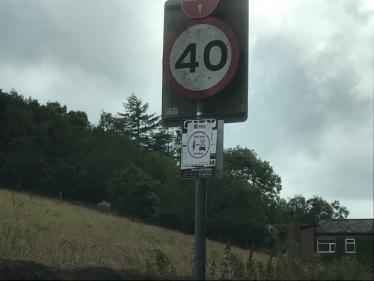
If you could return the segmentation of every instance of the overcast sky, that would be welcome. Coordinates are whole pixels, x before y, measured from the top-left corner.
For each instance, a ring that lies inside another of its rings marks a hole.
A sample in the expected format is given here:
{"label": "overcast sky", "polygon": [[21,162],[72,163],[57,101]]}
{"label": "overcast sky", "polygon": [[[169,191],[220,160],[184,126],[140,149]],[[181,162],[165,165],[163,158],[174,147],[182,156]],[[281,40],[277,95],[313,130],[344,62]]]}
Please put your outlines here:
{"label": "overcast sky", "polygon": [[[351,211],[349,218],[373,218],[373,52],[374,0],[249,0],[249,112],[247,122],[225,125],[224,147],[229,149],[238,145],[254,149],[261,159],[268,161],[282,178],[283,188],[281,195],[285,199],[299,193],[308,198],[317,195],[330,202],[338,200]],[[123,111],[122,105],[132,93],[150,105],[150,113],[161,114],[161,107],[164,0],[93,0],[89,1],[69,0],[0,0],[0,89],[7,92],[14,88],[19,94],[36,99],[42,104],[51,101],[56,101],[72,110],[81,110],[87,112],[90,122],[97,125],[102,110],[115,114]]]}

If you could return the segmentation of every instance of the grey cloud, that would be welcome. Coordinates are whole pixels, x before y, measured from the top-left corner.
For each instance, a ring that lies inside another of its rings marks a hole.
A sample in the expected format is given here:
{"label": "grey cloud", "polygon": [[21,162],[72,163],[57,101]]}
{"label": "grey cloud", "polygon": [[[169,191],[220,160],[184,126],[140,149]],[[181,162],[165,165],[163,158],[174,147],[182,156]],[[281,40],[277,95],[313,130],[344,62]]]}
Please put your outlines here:
{"label": "grey cloud", "polygon": [[364,8],[364,1],[362,0],[350,0],[345,2],[343,5],[343,9],[345,13],[351,16],[353,20],[362,24],[367,24],[370,18],[374,16],[374,11],[366,10]]}
{"label": "grey cloud", "polygon": [[[253,103],[249,106],[254,109],[253,115],[260,116],[261,120],[266,122],[270,135],[267,141],[274,150],[282,146],[291,146],[296,150],[308,150],[311,157],[318,157],[323,149],[321,145],[321,138],[328,133],[331,127],[348,122],[353,122],[358,124],[368,116],[372,110],[371,104],[366,100],[360,101],[355,95],[355,90],[360,78],[353,66],[349,61],[343,47],[339,48],[330,48],[321,53],[315,60],[307,62],[303,57],[305,51],[296,44],[294,39],[279,35],[270,37],[259,37],[257,45],[250,58],[263,62],[265,71],[262,72],[262,76],[256,80],[251,80],[249,84],[256,84],[257,91],[255,95],[262,98],[253,98]],[[273,132],[279,131],[281,139],[272,138]],[[331,39],[330,46],[335,43]]]}
{"label": "grey cloud", "polygon": [[[134,15],[136,11],[134,3],[129,1],[110,1],[110,5],[103,1],[93,1],[89,5],[82,1],[2,1],[1,15],[0,35],[4,43],[0,45],[0,56],[2,63],[15,64],[21,67],[44,63],[57,65],[63,71],[72,68],[79,68],[86,72],[94,75],[103,76],[117,83],[134,74],[141,75],[141,70],[135,60],[147,60],[147,35],[145,31],[146,20],[141,13]],[[137,8],[141,10],[146,3],[136,3]]]}
{"label": "grey cloud", "polygon": [[[12,81],[5,81],[0,72],[0,80],[5,91],[14,87],[22,94],[36,98],[43,103],[49,100],[57,100],[62,104],[66,104],[69,109],[86,111],[91,121],[97,123],[101,109],[113,113],[122,109],[121,105],[133,92],[145,102],[151,102],[151,108],[154,109],[152,99],[161,99],[161,96],[155,97],[155,85],[161,87],[162,29],[158,32],[163,23],[161,13],[164,1],[92,1],[89,5],[84,1],[25,1],[1,0],[0,5],[0,64],[3,69],[13,70]],[[45,72],[53,73],[53,82],[50,76],[42,77]],[[31,81],[39,81],[33,85],[25,85]],[[24,76],[25,72],[28,74],[27,82]],[[159,36],[159,44],[154,43]],[[4,88],[4,84],[9,85],[9,89]],[[158,64],[158,70],[153,71]],[[113,108],[113,104],[120,105]],[[30,78],[30,70],[33,74]],[[37,89],[43,89],[42,93]]]}

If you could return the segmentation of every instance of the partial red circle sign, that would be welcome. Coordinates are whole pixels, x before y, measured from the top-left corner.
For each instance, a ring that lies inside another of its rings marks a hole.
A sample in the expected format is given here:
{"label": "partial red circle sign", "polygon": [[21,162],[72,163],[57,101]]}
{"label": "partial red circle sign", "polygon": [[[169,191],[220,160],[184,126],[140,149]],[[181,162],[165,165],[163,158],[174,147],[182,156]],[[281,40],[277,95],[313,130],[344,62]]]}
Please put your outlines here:
{"label": "partial red circle sign", "polygon": [[176,29],[171,35],[165,45],[163,60],[163,68],[165,78],[171,87],[179,94],[185,97],[193,99],[202,99],[210,97],[218,93],[230,82],[236,71],[239,60],[239,47],[237,38],[233,31],[225,22],[213,17],[208,17],[201,19],[191,19],[185,22]]}
{"label": "partial red circle sign", "polygon": [[214,11],[218,4],[219,0],[181,0],[181,4],[182,8],[186,14],[193,18],[201,18],[205,17],[209,15]]}

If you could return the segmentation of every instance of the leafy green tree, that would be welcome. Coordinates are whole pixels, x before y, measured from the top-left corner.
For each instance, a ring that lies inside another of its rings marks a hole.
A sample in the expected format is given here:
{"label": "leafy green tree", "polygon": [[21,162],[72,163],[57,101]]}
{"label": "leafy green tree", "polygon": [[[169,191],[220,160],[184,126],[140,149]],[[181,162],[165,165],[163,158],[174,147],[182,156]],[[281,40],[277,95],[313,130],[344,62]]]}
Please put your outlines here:
{"label": "leafy green tree", "polygon": [[129,136],[129,135],[126,131],[123,125],[123,122],[109,113],[102,111],[100,117],[99,123],[97,127],[103,130],[109,134],[119,136]]}
{"label": "leafy green tree", "polygon": [[180,179],[180,170],[175,160],[171,157],[158,152],[151,151],[142,155],[143,156],[137,160],[137,166],[143,170],[146,174],[150,175],[153,179],[158,180],[162,184],[176,184],[176,180]]}
{"label": "leafy green tree", "polygon": [[306,200],[304,196],[300,195],[295,195],[294,198],[288,199],[288,204],[289,212],[291,216],[299,220],[302,225],[314,223],[320,220],[329,219],[345,219],[349,214],[349,210],[345,207],[340,205],[339,201],[335,200],[331,204],[329,203],[321,197],[314,195],[311,199]]}
{"label": "leafy green tree", "polygon": [[349,214],[349,210],[345,207],[340,205],[339,201],[336,200],[330,204],[321,197],[317,196],[312,196],[314,197],[308,200],[307,201],[307,202],[309,206],[309,211],[308,218],[310,222],[316,222],[320,220],[327,219],[346,219]]}
{"label": "leafy green tree", "polygon": [[67,111],[66,106],[61,106],[58,102],[46,103],[45,110],[47,117],[45,118],[48,123],[48,136],[51,144],[47,145],[47,155],[52,155],[48,159],[47,178],[44,182],[44,186],[49,187],[50,191],[55,193],[59,191],[63,192],[65,198],[80,200],[84,202],[90,202],[92,198],[90,198],[94,187],[91,180],[90,161],[90,153],[92,150],[92,134],[91,136],[92,127],[85,112],[81,111]]}
{"label": "leafy green tree", "polygon": [[182,180],[180,176],[171,183],[164,185],[160,193],[160,204],[157,210],[157,219],[163,227],[167,227],[173,229],[178,229],[184,233],[193,234],[194,232],[194,204],[195,200],[194,185],[194,181],[186,180]]}
{"label": "leafy green tree", "polygon": [[266,220],[261,220],[264,224],[269,222],[274,223],[278,222],[278,219],[283,216],[280,212],[281,210],[280,199],[279,194],[282,188],[280,176],[276,174],[268,161],[264,161],[259,158],[254,150],[238,147],[226,149],[224,153],[224,170],[228,173],[232,175],[234,179],[241,179],[245,182],[253,189],[258,191],[261,198],[259,202],[265,212]]}
{"label": "leafy green tree", "polygon": [[41,172],[40,167],[41,157],[38,148],[38,144],[37,125],[34,120],[34,115],[27,103],[28,102],[13,89],[10,94],[4,96],[1,92],[3,105],[6,104],[2,113],[2,131],[3,131],[1,144],[2,146],[2,161],[0,164],[0,173],[16,186],[18,190],[22,182],[30,184],[35,183],[34,176]]}
{"label": "leafy green tree", "polygon": [[143,219],[150,218],[155,212],[159,204],[159,199],[157,195],[159,193],[160,183],[144,172],[139,168],[132,164],[128,168],[116,172],[108,185],[108,195],[110,199],[118,205],[118,209],[126,215]]}
{"label": "leafy green tree", "polygon": [[308,220],[307,219],[309,211],[309,207],[307,201],[304,196],[303,197],[300,193],[299,195],[296,195],[288,200],[287,205],[291,217],[296,218],[300,220],[300,222]]}
{"label": "leafy green tree", "polygon": [[173,229],[178,229],[187,233],[193,233],[194,229],[194,182],[182,180],[180,174],[180,170],[174,157],[155,152],[144,153],[142,158],[137,162],[139,167],[147,174],[151,176],[155,180],[160,181],[160,189],[158,195],[160,199],[160,203],[155,213],[154,218],[154,223],[160,223],[163,227],[167,227]]}
{"label": "leafy green tree", "polygon": [[[5,149],[7,145],[7,142],[5,138],[5,132],[7,128],[8,124],[7,124],[5,111],[8,103],[8,94],[4,93],[0,88],[0,163],[5,163],[6,155]],[[0,182],[3,181],[3,185],[5,182],[4,177],[5,179],[5,177],[2,172],[2,165],[0,164]]]}
{"label": "leafy green tree", "polygon": [[254,151],[247,148],[242,148],[238,146],[236,148],[232,148],[225,150],[224,157],[225,169],[227,169],[230,173],[236,177],[245,179],[251,185],[260,189],[262,193],[268,198],[273,199],[278,195],[282,188],[281,183],[281,179],[273,170],[268,161],[261,160]]}
{"label": "leafy green tree", "polygon": [[266,208],[266,204],[263,200],[260,189],[251,185],[247,180],[242,177],[238,177],[226,171],[222,180],[210,182],[208,192],[208,234],[211,238],[216,239],[223,237],[231,236],[233,242],[240,246],[244,246],[248,243],[262,244],[264,233],[264,227],[267,223]]}
{"label": "leafy green tree", "polygon": [[308,213],[307,217],[310,222],[316,222],[320,220],[327,219],[332,219],[334,216],[334,211],[331,205],[321,197],[317,196],[312,196],[314,197],[307,200],[308,208]]}
{"label": "leafy green tree", "polygon": [[349,211],[346,207],[340,205],[340,202],[337,200],[336,200],[330,204],[333,210],[333,218],[336,219],[346,219],[348,216],[350,212]]}
{"label": "leafy green tree", "polygon": [[267,207],[267,212],[268,222],[276,228],[284,228],[289,223],[290,219],[290,214],[287,203],[287,200],[278,196],[276,196]]}

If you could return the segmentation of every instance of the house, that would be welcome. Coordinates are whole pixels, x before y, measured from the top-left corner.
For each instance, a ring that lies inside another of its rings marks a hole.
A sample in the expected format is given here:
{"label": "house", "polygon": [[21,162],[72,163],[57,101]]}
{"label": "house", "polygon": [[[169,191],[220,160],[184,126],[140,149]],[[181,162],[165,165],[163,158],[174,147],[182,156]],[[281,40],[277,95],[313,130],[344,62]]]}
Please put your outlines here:
{"label": "house", "polygon": [[333,257],[354,256],[359,260],[370,265],[373,264],[374,219],[332,219],[328,220],[322,220],[317,223],[305,226],[299,228],[299,235],[294,235],[296,241],[300,246],[300,251],[301,257],[309,260],[313,259],[315,253],[318,253],[324,259],[332,259]]}

